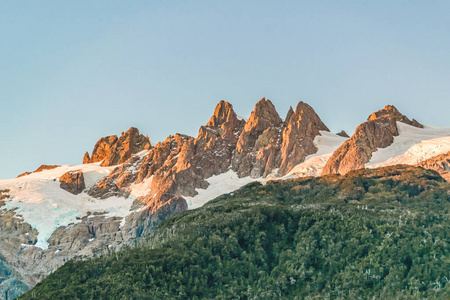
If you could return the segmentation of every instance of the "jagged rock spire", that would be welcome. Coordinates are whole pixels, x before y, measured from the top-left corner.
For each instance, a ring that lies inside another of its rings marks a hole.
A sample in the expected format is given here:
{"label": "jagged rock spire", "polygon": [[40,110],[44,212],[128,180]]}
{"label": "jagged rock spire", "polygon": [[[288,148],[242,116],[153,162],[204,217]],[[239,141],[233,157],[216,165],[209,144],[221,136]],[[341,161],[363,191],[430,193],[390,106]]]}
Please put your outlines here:
{"label": "jagged rock spire", "polygon": [[289,123],[289,121],[291,117],[294,113],[294,111],[291,105],[290,107],[284,121],[284,126],[286,127]]}
{"label": "jagged rock spire", "polygon": [[151,148],[150,142],[148,138],[140,134],[138,128],[131,127],[130,129],[123,133],[119,139],[116,135],[104,137],[98,140],[90,157],[88,152],[86,152],[83,158],[83,163],[93,163],[102,161],[101,166],[109,166],[123,163],[134,154],[143,150]]}
{"label": "jagged rock spire", "polygon": [[279,127],[282,125],[282,121],[272,102],[268,99],[266,100],[264,96],[256,103],[255,107],[245,125],[237,144],[237,152],[247,152],[253,150],[253,148],[259,135],[269,128],[274,127]]}
{"label": "jagged rock spire", "polygon": [[233,109],[233,107],[230,103],[223,100],[221,100],[217,105],[216,107],[213,115],[209,121],[206,125],[206,126],[213,127],[218,127],[222,125],[223,123],[228,122],[234,122],[235,118],[237,122],[237,117]]}
{"label": "jagged rock spire", "polygon": [[283,131],[283,141],[281,149],[281,157],[280,174],[285,174],[294,166],[304,161],[306,156],[317,152],[317,148],[314,144],[314,138],[318,135],[320,135],[320,130],[329,131],[327,127],[316,113],[313,108],[300,100],[295,110],[290,116],[289,118],[286,118],[287,122]]}
{"label": "jagged rock spire", "polygon": [[238,139],[236,149],[233,155],[232,162],[232,168],[237,172],[240,177],[251,176],[256,178],[262,176],[277,165],[277,157],[279,149],[282,128],[283,122],[272,103],[269,99],[262,98],[256,103],[255,107],[245,125],[243,130]]}
{"label": "jagged rock spire", "polygon": [[[238,120],[237,116],[233,109],[233,106],[228,102],[221,100],[216,107],[213,115],[209,121],[206,125],[206,127],[212,127],[218,129],[218,133],[223,139],[232,144],[235,145],[238,137],[243,127],[245,122]],[[204,133],[205,128],[201,127],[199,133],[199,137],[206,134]]]}

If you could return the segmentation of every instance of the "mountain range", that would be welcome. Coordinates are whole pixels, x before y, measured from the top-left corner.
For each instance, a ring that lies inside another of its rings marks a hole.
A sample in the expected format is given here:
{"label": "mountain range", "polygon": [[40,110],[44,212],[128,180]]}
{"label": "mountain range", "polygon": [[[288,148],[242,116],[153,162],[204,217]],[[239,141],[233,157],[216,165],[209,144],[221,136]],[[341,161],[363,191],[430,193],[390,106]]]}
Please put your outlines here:
{"label": "mountain range", "polygon": [[138,243],[153,234],[161,221],[176,213],[198,208],[217,197],[228,194],[254,181],[266,184],[275,180],[287,180],[311,176],[315,177],[337,174],[344,175],[354,170],[369,169],[398,165],[411,165],[436,171],[445,179],[450,180],[450,128],[439,128],[423,124],[404,115],[391,105],[371,114],[365,122],[359,125],[351,137],[344,132],[332,133],[309,104],[300,102],[288,111],[283,120],[270,100],[262,98],[256,104],[248,119],[238,116],[230,103],[222,100],[218,103],[210,120],[200,128],[197,137],[176,134],[155,145],[136,128],[131,128],[117,136],[109,136],[99,139],[91,151],[84,154],[81,165],[45,165],[33,172],[26,172],[13,179],[0,181],[0,299],[9,299],[19,295],[31,288],[75,256],[92,257],[110,253]]}

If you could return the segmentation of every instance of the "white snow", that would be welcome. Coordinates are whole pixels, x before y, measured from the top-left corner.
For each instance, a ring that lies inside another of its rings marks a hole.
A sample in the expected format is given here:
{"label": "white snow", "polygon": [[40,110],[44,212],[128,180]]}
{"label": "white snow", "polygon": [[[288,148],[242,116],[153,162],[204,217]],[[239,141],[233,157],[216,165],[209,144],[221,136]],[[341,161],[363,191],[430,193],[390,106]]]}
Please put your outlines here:
{"label": "white snow", "polygon": [[90,187],[105,176],[109,174],[114,167],[102,167],[97,163],[72,166],[66,165],[53,169],[31,174],[23,177],[6,180],[0,180],[0,189],[9,189],[10,198],[5,200],[5,209],[10,210],[15,209],[16,213],[21,216],[28,223],[39,232],[35,246],[44,249],[48,248],[48,240],[55,229],[61,226],[66,226],[72,223],[80,222],[76,219],[85,216],[89,212],[106,212],[106,216],[115,216],[124,217],[130,213],[130,209],[135,197],[131,196],[127,199],[123,198],[113,197],[103,200],[96,199],[84,193],[74,195],[60,188],[59,177],[66,172],[70,171],[81,170],[84,174],[86,187]]}
{"label": "white snow", "polygon": [[380,149],[372,154],[372,158],[365,166],[369,168],[374,168],[399,164],[406,164],[413,165],[443,153],[446,153],[450,151],[450,128],[442,128],[424,125],[424,128],[419,128],[405,124],[401,122],[397,122],[399,130],[399,136],[394,137],[394,143],[385,148]]}
{"label": "white snow", "polygon": [[207,189],[195,189],[198,193],[195,197],[190,197],[182,196],[187,201],[188,209],[194,209],[202,206],[209,201],[223,194],[232,192],[249,183],[261,179],[256,179],[249,177],[239,178],[235,172],[231,170],[226,172],[219,175],[212,176],[205,180],[210,184]]}
{"label": "white snow", "polygon": [[237,119],[240,120],[242,120],[246,122],[248,121],[248,119],[244,117],[237,115]]}
{"label": "white snow", "polygon": [[315,176],[319,176],[321,173],[326,163],[333,153],[338,147],[344,143],[347,138],[339,136],[333,133],[326,131],[320,131],[321,135],[315,136],[314,143],[318,149],[316,153],[306,157],[304,162],[297,165],[282,178],[285,179],[289,179],[298,177]]}
{"label": "white snow", "polygon": [[137,184],[133,183],[128,189],[128,192],[130,192],[130,194],[136,197],[139,197],[144,196],[150,193],[151,191],[151,186],[153,178],[153,175],[148,178],[144,179],[141,183]]}

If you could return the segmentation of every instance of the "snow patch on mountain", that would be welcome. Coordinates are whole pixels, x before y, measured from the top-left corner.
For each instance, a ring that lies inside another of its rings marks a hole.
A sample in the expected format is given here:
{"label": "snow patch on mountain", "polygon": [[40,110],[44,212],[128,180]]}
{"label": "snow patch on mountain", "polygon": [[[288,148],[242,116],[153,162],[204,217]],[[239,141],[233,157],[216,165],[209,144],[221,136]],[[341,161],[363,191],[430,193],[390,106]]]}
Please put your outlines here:
{"label": "snow patch on mountain", "polygon": [[135,183],[132,184],[127,190],[130,194],[136,197],[141,197],[146,195],[150,193],[151,191],[151,186],[153,179],[153,175],[148,178],[146,178],[141,182],[137,184]]}
{"label": "snow patch on mountain", "polygon": [[70,166],[72,165],[66,165],[53,169],[31,174],[23,177],[6,180],[0,180],[0,189],[9,189],[8,194],[12,197],[4,200],[6,210],[14,210],[19,215],[28,223],[39,232],[35,246],[44,249],[48,248],[48,240],[53,232],[59,227],[79,222],[79,218],[86,216],[88,212],[98,212],[105,213],[106,217],[113,216],[124,217],[130,213],[130,209],[135,198],[131,195],[128,199],[116,197],[111,197],[105,200],[101,200],[91,197],[84,193],[74,195],[60,188],[59,177],[69,171],[79,170],[83,172],[87,188],[93,185],[105,176],[109,174],[114,167],[102,167],[97,163]]}
{"label": "snow patch on mountain", "polygon": [[336,149],[345,142],[346,138],[327,131],[320,131],[320,135],[316,136],[314,140],[314,145],[318,148],[317,152],[306,157],[304,162],[297,165],[282,178],[284,179],[290,179],[298,177],[316,176],[320,176],[321,173],[326,163]]}
{"label": "snow patch on mountain", "polygon": [[186,201],[188,205],[188,209],[193,209],[198,208],[202,206],[209,201],[221,195],[232,192],[251,182],[261,180],[249,177],[239,178],[237,174],[234,171],[230,170],[226,172],[219,175],[212,176],[206,180],[209,184],[208,189],[196,189],[197,195],[193,197],[188,197],[182,196]]}
{"label": "snow patch on mountain", "polygon": [[424,125],[424,128],[419,128],[405,124],[401,122],[396,122],[399,130],[399,136],[394,137],[394,142],[389,146],[373,153],[371,159],[365,166],[369,168],[375,168],[399,164],[404,164],[413,165],[430,158],[450,151],[450,128],[443,128]]}

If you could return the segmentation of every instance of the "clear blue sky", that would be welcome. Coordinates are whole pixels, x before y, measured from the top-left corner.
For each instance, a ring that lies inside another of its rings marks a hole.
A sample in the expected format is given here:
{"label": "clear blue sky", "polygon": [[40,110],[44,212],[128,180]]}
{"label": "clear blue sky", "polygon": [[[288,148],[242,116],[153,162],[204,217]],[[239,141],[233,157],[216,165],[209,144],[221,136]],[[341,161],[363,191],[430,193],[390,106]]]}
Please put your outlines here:
{"label": "clear blue sky", "polygon": [[199,126],[206,123],[220,99],[224,99],[232,103],[239,115],[248,116],[258,100],[264,96],[272,100],[283,118],[290,105],[295,106],[300,99],[312,105],[332,131],[344,129],[350,133],[372,112],[392,103],[402,112],[427,124],[449,127],[450,95],[450,1],[103,1],[20,1],[6,0],[0,2],[0,99],[2,115],[0,119],[0,178],[10,178],[44,164],[79,164],[86,150],[91,151],[99,137],[118,134],[134,125],[154,142],[165,139],[167,135],[179,132],[196,136]]}

